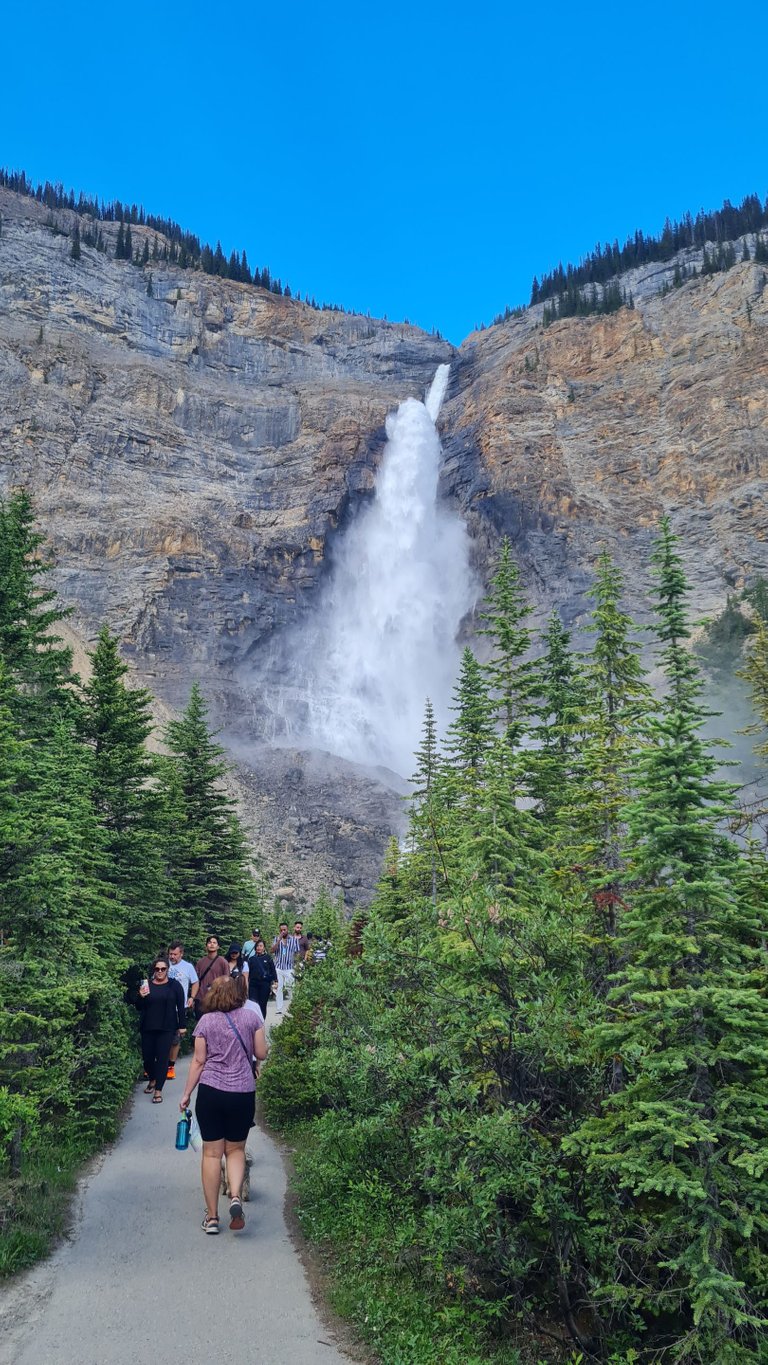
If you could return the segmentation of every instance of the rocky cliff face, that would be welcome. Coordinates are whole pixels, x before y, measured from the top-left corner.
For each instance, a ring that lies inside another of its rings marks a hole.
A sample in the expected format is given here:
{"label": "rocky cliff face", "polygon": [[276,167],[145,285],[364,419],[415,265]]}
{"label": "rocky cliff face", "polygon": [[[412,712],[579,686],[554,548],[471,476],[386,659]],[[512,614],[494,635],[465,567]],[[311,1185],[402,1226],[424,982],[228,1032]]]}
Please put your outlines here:
{"label": "rocky cliff face", "polygon": [[749,263],[659,296],[672,267],[653,267],[630,278],[636,309],[541,327],[540,309],[469,338],[459,351],[412,328],[314,309],[264,291],[165,266],[142,270],[84,247],[79,262],[70,259],[71,218],[0,189],[0,451],[0,488],[24,483],[31,489],[57,561],[56,582],[82,642],[92,639],[104,619],[117,631],[142,680],[171,707],[183,703],[191,680],[198,677],[232,739],[241,772],[244,813],[270,869],[308,895],[322,880],[343,887],[350,900],[365,894],[375,878],[382,844],[400,814],[397,792],[371,775],[303,755],[258,749],[250,725],[250,706],[238,681],[275,631],[313,606],[333,538],[373,485],[388,413],[405,395],[422,395],[440,362],[452,361],[451,386],[440,420],[445,449],[444,490],[468,518],[479,572],[485,574],[502,533],[511,535],[527,584],[542,611],[556,602],[570,621],[584,612],[591,565],[604,543],[626,569],[636,608],[642,611],[649,538],[663,509],[683,535],[701,609],[722,604],[727,588],[768,572],[765,455],[768,420],[768,300],[762,268]]}
{"label": "rocky cliff face", "polygon": [[485,569],[502,532],[512,535],[525,580],[543,608],[557,603],[566,619],[577,619],[586,607],[585,592],[596,555],[605,544],[624,568],[634,609],[644,612],[649,542],[660,515],[666,511],[680,536],[695,587],[695,606],[707,612],[720,608],[728,590],[768,571],[768,510],[765,497],[768,472],[768,293],[763,266],[744,263],[723,274],[693,281],[663,296],[659,290],[672,278],[672,265],[634,272],[625,280],[636,301],[635,309],[540,326],[541,308],[466,340],[453,370],[450,401],[444,407],[445,487],[466,509],[480,565]]}
{"label": "rocky cliff face", "polygon": [[243,815],[268,869],[306,895],[323,882],[342,888],[351,900],[366,892],[378,876],[381,848],[401,813],[398,792],[352,768],[259,748],[249,726],[250,703],[232,679],[273,631],[296,617],[311,600],[324,571],[326,545],[360,497],[370,493],[384,439],[384,416],[406,396],[422,394],[453,348],[411,327],[314,309],[271,293],[173,268],[152,268],[152,295],[147,294],[148,272],[83,246],[81,260],[71,260],[69,234],[76,218],[0,189],[0,491],[22,484],[30,488],[56,560],[56,587],[74,611],[73,629],[82,644],[92,639],[105,619],[120,636],[125,655],[163,704],[183,705],[192,679],[199,678],[216,716],[235,738]]}

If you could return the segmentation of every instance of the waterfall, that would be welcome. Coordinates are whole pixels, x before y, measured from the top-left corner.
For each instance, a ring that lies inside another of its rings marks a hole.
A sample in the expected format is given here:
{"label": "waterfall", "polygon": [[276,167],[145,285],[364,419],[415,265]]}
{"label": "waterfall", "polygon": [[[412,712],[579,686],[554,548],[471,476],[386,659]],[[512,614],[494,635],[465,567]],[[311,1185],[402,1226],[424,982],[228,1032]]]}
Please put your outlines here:
{"label": "waterfall", "polygon": [[406,777],[413,771],[413,754],[420,741],[426,697],[431,698],[439,727],[444,728],[459,663],[458,627],[477,597],[469,562],[467,530],[459,516],[438,501],[438,483],[442,452],[435,424],[448,383],[449,365],[440,365],[424,403],[409,397],[386,419],[387,438],[372,500],[336,544],[329,578],[313,620],[292,639],[282,671],[283,695],[279,707],[286,737],[364,764],[385,766]]}

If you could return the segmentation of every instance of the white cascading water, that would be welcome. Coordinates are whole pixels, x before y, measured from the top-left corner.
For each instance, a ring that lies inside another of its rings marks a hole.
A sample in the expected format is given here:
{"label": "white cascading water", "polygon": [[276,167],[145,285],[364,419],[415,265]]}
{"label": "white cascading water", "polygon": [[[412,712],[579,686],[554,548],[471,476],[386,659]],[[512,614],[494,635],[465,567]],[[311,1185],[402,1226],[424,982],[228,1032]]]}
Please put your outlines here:
{"label": "white cascading water", "polygon": [[284,734],[293,743],[309,744],[360,763],[382,765],[406,777],[414,770],[414,752],[420,742],[426,697],[431,698],[439,728],[444,729],[459,663],[457,633],[462,619],[475,603],[476,589],[469,565],[468,538],[462,519],[438,502],[438,482],[442,451],[435,424],[448,383],[449,365],[439,366],[425,403],[408,398],[386,419],[387,443],[377,478],[374,500],[348,529],[336,547],[330,578],[312,622],[291,641],[283,671],[284,693],[280,705]]}

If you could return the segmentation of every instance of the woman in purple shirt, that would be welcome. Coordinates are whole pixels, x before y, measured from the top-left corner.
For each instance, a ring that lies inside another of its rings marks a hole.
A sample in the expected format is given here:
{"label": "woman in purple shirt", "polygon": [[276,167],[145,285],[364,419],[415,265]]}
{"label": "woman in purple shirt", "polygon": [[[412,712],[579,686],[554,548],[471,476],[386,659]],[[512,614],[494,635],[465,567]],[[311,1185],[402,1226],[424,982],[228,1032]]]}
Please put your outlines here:
{"label": "woman in purple shirt", "polygon": [[242,1184],[245,1172],[245,1144],[254,1119],[255,1091],[252,1059],[265,1060],[267,1048],[263,1017],[258,1010],[243,1008],[247,992],[246,977],[231,978],[227,976],[215,981],[205,999],[204,1013],[194,1030],[194,1054],[180,1108],[183,1112],[189,1105],[192,1093],[199,1082],[195,1112],[203,1141],[202,1183],[206,1206],[202,1227],[207,1234],[219,1233],[218,1203],[221,1179],[221,1159],[225,1156],[231,1199],[229,1213],[231,1230],[241,1230],[245,1225],[241,1197]]}

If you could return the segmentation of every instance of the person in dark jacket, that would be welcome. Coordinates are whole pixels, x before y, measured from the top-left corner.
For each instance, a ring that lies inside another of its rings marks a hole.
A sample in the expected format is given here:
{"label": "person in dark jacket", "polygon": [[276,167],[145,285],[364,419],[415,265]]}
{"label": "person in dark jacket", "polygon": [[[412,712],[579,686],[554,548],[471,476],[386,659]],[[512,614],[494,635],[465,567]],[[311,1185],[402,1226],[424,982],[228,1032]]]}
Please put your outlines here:
{"label": "person in dark jacket", "polygon": [[277,972],[273,959],[267,952],[264,940],[260,938],[256,941],[254,953],[249,957],[249,966],[248,987],[249,999],[257,1003],[265,1020],[267,1015],[267,1005],[273,986],[277,981]]}
{"label": "person in dark jacket", "polygon": [[161,1103],[163,1086],[167,1075],[169,1054],[176,1033],[183,1035],[186,1030],[184,990],[179,982],[169,977],[169,959],[159,953],[154,961],[152,978],[142,982],[139,993],[139,1007],[141,1011],[140,1027],[144,1068],[148,1078],[144,1093],[153,1095],[153,1103]]}

